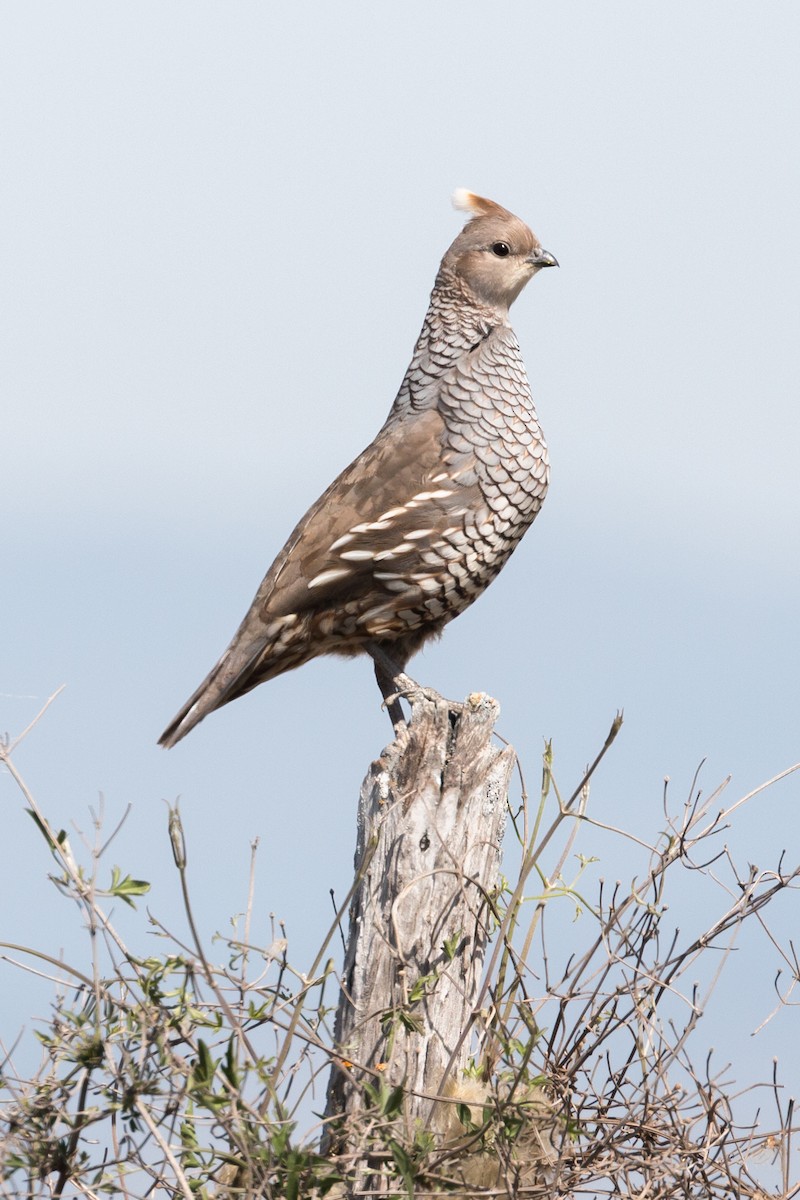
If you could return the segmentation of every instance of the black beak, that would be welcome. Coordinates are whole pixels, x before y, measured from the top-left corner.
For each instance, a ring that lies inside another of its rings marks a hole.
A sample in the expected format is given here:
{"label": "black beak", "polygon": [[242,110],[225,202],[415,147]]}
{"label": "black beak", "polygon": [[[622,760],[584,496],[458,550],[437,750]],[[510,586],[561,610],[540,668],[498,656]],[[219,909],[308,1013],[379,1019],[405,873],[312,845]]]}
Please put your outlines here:
{"label": "black beak", "polygon": [[541,248],[536,252],[532,253],[528,258],[528,262],[538,267],[559,267],[558,260],[550,253]]}

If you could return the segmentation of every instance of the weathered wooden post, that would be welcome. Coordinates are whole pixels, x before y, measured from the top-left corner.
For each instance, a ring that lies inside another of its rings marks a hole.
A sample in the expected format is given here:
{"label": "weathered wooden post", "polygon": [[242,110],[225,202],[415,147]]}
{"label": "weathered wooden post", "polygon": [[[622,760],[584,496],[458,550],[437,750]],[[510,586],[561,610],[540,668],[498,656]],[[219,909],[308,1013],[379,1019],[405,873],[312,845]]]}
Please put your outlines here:
{"label": "weathered wooden post", "polygon": [[515,760],[514,749],[491,744],[499,705],[484,694],[472,694],[462,706],[422,692],[411,695],[412,719],[371,768],[361,788],[356,856],[357,886],[350,909],[350,924],[335,1038],[337,1055],[329,1081],[327,1116],[342,1116],[341,1133],[331,1132],[329,1146],[345,1139],[348,1153],[366,1156],[359,1173],[375,1189],[377,1164],[368,1164],[369,1150],[357,1144],[368,1104],[364,1084],[403,1088],[398,1114],[410,1136],[416,1128],[437,1128],[436,1097],[458,1085],[472,1049],[470,1033],[492,921],[490,900],[497,886],[501,843],[506,820],[508,783]]}

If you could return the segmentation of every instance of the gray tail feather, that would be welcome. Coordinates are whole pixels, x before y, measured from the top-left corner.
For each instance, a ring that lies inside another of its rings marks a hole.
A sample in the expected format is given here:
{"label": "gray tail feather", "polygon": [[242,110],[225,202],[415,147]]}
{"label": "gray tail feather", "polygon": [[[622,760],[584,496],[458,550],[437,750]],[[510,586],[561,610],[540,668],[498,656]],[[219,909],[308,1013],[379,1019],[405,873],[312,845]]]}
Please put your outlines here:
{"label": "gray tail feather", "polygon": [[180,710],[161,736],[158,744],[170,749],[185,736],[210,712],[223,703],[214,684],[221,665],[220,662],[210,673]]}
{"label": "gray tail feather", "polygon": [[265,639],[259,639],[255,646],[248,647],[249,652],[244,659],[234,648],[230,647],[180,710],[161,736],[158,744],[168,748],[173,747],[210,713],[248,691],[275,672],[261,671],[256,674],[255,669],[265,650]]}

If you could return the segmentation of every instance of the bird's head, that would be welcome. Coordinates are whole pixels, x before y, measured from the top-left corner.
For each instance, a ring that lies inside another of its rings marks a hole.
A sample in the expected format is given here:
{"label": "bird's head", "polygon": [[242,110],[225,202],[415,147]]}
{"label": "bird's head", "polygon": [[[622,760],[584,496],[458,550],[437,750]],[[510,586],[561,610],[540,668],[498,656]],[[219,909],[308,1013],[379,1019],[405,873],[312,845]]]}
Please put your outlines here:
{"label": "bird's head", "polygon": [[453,273],[467,284],[477,299],[483,303],[505,311],[537,271],[543,267],[558,266],[556,258],[544,249],[527,225],[509,211],[492,201],[478,196],[464,189],[458,189],[453,196],[454,207],[472,214],[469,221],[448,250],[442,262],[442,268]]}

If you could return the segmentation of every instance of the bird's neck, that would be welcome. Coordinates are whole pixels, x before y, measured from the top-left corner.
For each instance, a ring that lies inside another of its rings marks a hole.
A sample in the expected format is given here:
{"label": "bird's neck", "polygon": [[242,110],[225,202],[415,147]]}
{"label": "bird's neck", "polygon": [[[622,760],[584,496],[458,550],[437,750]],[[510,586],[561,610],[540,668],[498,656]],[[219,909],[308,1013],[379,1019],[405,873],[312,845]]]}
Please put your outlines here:
{"label": "bird's neck", "polygon": [[429,368],[447,370],[452,362],[462,354],[474,348],[488,336],[496,327],[508,325],[507,313],[481,302],[463,280],[452,272],[442,268],[437,276],[431,296],[428,310],[416,345],[412,362],[424,361]]}
{"label": "bird's neck", "polygon": [[438,318],[450,328],[454,324],[470,333],[493,328],[499,325],[508,325],[508,308],[483,302],[464,279],[449,268],[442,266],[437,275],[431,296],[427,320]]}
{"label": "bird's neck", "polygon": [[389,416],[389,421],[436,406],[441,378],[448,373],[458,359],[476,349],[498,326],[508,328],[507,313],[479,301],[463,281],[453,273],[442,268],[438,275],[431,295],[430,304],[409,367]]}

